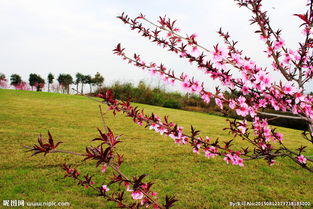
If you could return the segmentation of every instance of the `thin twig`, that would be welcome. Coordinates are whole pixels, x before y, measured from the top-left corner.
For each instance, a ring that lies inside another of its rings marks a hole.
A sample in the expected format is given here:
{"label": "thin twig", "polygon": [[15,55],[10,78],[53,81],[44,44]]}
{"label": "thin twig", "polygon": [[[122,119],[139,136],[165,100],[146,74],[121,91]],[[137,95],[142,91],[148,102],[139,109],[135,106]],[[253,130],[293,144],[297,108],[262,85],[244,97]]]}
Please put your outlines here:
{"label": "thin twig", "polygon": [[101,118],[104,126],[104,130],[105,128],[108,132],[108,128],[105,122],[103,114],[104,114],[102,110],[101,104],[100,106],[99,104],[99,109]]}
{"label": "thin twig", "polygon": [[[109,196],[110,195],[105,194],[104,195],[103,197],[108,199],[109,200],[113,202],[116,202],[123,205],[123,207],[127,208],[132,209],[132,207],[128,206],[121,202],[121,201]],[[98,192],[99,192],[99,189],[95,188],[93,185],[89,184],[88,186],[92,188],[94,190]],[[78,182],[82,182],[83,180],[77,177],[75,177],[77,178],[73,177],[74,179],[80,181]]]}
{"label": "thin twig", "polygon": [[[85,156],[85,154],[75,152],[64,150],[59,150],[53,149],[55,150],[50,150],[49,153],[63,153],[75,155],[81,156]],[[26,148],[30,150],[34,148],[33,147],[27,146],[23,146],[21,147]]]}
{"label": "thin twig", "polygon": [[[141,188],[138,189],[152,202],[157,205],[161,208],[165,208],[161,205],[163,204],[160,204],[157,202],[147,193]],[[131,185],[132,183],[126,175],[124,174],[117,168],[113,165],[109,163],[107,164],[118,173],[124,178],[129,181],[130,181]]]}

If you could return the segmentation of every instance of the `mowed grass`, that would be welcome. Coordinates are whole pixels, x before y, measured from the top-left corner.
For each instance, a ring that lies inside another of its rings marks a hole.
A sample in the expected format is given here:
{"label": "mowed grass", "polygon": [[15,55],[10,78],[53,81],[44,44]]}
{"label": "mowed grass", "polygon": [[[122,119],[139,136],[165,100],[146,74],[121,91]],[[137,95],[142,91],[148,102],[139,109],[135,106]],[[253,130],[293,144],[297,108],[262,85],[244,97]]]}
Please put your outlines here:
{"label": "mowed grass", "polygon": [[[37,142],[37,137],[40,132],[46,137],[49,129],[56,141],[62,141],[60,149],[84,152],[85,146],[92,144],[97,146],[97,142],[89,142],[98,135],[96,128],[102,126],[98,107],[98,103],[81,96],[11,90],[0,90],[0,194],[1,200],[23,200],[27,202],[71,202],[70,208],[114,208],[115,205],[107,202],[102,197],[97,197],[95,192],[78,186],[72,179],[63,179],[64,172],[60,167],[65,161],[78,167],[82,174],[95,174],[96,181],[99,185],[106,182],[107,176],[111,176],[112,171],[108,170],[108,174],[102,174],[92,161],[82,162],[80,157],[57,153],[49,154],[44,158],[41,154],[30,158],[31,154],[23,149],[22,145],[32,145]],[[222,158],[208,159],[202,153],[198,155],[193,153],[190,146],[178,146],[169,138],[134,124],[131,119],[119,114],[115,117],[109,112],[105,116],[106,124],[117,134],[123,134],[122,139],[123,143],[119,144],[119,152],[124,155],[125,162],[121,168],[127,176],[150,174],[146,179],[155,183],[152,188],[158,193],[162,202],[166,194],[173,195],[179,200],[176,204],[176,208],[229,208],[229,202],[250,201],[304,201],[313,203],[313,175],[287,159],[280,159],[274,166],[270,167],[262,160],[245,162],[245,167],[227,165]],[[227,140],[232,138],[227,132],[222,130],[226,126],[225,118],[199,113],[164,108],[139,104],[135,104],[149,112],[153,112],[159,116],[169,115],[170,119],[189,130],[190,125],[202,130],[201,134],[209,136],[214,139]],[[277,128],[284,134],[286,143],[294,148],[300,145],[310,145],[301,140],[300,131],[283,128]],[[309,148],[306,155],[313,155],[312,148]],[[240,145],[240,139],[236,139]]]}

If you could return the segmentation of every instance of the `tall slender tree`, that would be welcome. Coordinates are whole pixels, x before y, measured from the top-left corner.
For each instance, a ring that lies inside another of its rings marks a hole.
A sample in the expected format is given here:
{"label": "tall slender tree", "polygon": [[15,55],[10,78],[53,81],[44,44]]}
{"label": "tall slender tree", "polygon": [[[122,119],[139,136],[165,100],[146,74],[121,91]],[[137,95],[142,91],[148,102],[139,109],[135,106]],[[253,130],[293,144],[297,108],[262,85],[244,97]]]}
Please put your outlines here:
{"label": "tall slender tree", "polygon": [[84,75],[80,73],[76,73],[76,78],[75,82],[76,86],[76,93],[78,94],[79,93],[78,89],[79,83],[83,83],[82,82]]}
{"label": "tall slender tree", "polygon": [[33,73],[32,72],[29,76],[29,84],[31,87],[31,88],[33,92],[33,88],[35,84],[37,75]]}
{"label": "tall slender tree", "polygon": [[85,83],[88,84],[89,84],[90,90],[90,94],[92,90],[92,88],[93,80],[91,76],[90,75],[86,75],[85,78]]}
{"label": "tall slender tree", "polygon": [[87,75],[82,75],[81,82],[81,94],[83,94],[83,90],[84,84],[88,83],[87,82],[87,79],[89,79],[85,76]]}
{"label": "tall slender tree", "polygon": [[52,84],[54,79],[54,75],[50,72],[48,75],[48,92],[50,92],[50,85]]}

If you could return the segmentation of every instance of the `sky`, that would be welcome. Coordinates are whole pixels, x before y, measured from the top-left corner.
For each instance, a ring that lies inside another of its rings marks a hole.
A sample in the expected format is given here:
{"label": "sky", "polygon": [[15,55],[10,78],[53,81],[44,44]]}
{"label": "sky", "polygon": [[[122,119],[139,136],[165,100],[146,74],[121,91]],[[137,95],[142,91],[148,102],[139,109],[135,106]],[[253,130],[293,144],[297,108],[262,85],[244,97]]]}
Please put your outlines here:
{"label": "sky", "polygon": [[[131,1],[121,0],[4,0],[0,0],[0,71],[8,77],[14,73],[20,74],[26,82],[30,73],[36,73],[45,78],[50,71],[56,76],[60,73],[68,73],[74,76],[77,72],[93,75],[99,71],[105,78],[105,83],[109,85],[116,81],[138,83],[141,79],[154,86],[161,84],[160,79],[128,64],[112,53],[112,49],[120,42],[126,49],[127,54],[139,53],[144,60],[164,64],[179,74],[185,72],[206,83],[206,87],[211,90],[218,84],[198,71],[196,67],[150,42],[130,29],[115,17],[124,12],[134,17],[140,13],[145,14],[147,18],[155,22],[159,16],[167,16],[177,20],[177,25],[181,30],[183,34],[197,34],[199,43],[210,49],[221,40],[216,32],[221,27],[225,32],[229,32],[232,38],[238,41],[238,47],[243,50],[246,55],[251,57],[262,67],[270,66],[270,62],[266,59],[265,47],[254,32],[258,28],[250,25],[249,20],[251,16],[250,12],[244,8],[240,8],[231,0],[177,0],[167,1],[163,0],[153,1],[135,0]],[[264,0],[264,8],[268,10],[273,28],[279,28],[283,30],[282,35],[288,47],[294,49],[298,48],[298,42],[304,38],[299,29],[300,20],[291,14],[305,13],[306,0]],[[278,73],[272,73],[272,80],[282,79]],[[308,91],[313,91],[313,84],[311,81],[306,87]],[[175,90],[179,87],[172,87],[167,90]]]}

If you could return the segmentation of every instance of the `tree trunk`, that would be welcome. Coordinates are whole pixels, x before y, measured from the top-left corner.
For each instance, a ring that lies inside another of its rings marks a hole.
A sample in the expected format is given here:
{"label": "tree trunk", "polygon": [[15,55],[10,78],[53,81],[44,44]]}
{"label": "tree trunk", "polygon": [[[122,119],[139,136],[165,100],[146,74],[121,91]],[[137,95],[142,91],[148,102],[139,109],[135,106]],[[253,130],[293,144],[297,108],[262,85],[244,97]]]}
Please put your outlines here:
{"label": "tree trunk", "polygon": [[81,93],[82,95],[83,93],[83,86],[84,84],[82,82]]}

